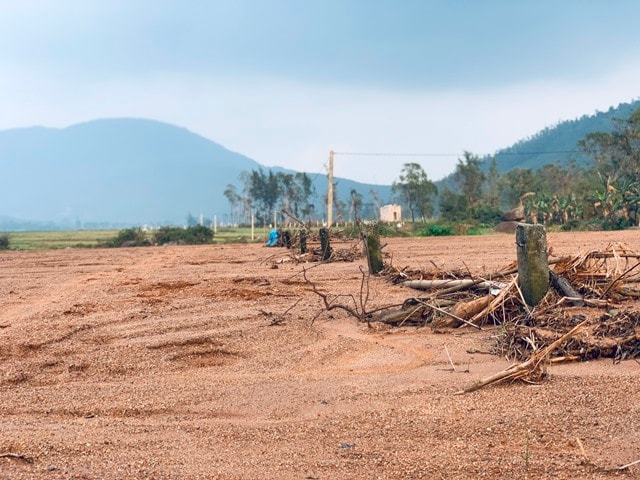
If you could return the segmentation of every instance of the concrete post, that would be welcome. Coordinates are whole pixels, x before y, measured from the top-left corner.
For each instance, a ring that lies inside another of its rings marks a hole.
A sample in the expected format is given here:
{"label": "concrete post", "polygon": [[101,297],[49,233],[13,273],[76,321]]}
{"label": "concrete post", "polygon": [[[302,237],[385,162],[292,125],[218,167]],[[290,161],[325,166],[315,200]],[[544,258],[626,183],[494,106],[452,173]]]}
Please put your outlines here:
{"label": "concrete post", "polygon": [[521,223],[516,226],[516,236],[518,271],[519,284],[524,298],[527,304],[531,306],[537,305],[546,294],[549,288],[549,271],[547,253],[547,246],[546,231],[542,225],[534,225]]}

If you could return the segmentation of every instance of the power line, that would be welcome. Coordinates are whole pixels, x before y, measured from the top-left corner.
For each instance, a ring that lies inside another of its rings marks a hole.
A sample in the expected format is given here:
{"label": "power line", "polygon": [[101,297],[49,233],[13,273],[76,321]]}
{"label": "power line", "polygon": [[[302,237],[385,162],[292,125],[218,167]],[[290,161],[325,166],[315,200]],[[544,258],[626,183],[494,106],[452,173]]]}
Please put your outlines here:
{"label": "power line", "polygon": [[[388,157],[392,156],[399,157],[456,157],[463,156],[463,153],[410,153],[404,152],[398,153],[376,152],[334,152],[335,155],[350,156],[369,156]],[[535,155],[558,154],[564,154],[581,153],[576,150],[559,150],[557,151],[525,152],[500,152],[492,154],[480,154],[479,157],[509,155]]]}

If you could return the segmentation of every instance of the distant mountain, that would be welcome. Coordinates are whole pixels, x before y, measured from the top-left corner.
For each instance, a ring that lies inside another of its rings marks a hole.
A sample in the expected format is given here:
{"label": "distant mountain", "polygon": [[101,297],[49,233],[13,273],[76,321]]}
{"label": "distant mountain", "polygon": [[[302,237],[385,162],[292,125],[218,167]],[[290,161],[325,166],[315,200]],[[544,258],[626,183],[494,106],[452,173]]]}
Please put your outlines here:
{"label": "distant mountain", "polygon": [[636,109],[640,108],[640,99],[633,102],[620,104],[617,108],[611,107],[607,112],[599,112],[590,116],[584,115],[578,119],[560,122],[556,126],[543,129],[531,137],[520,141],[513,145],[497,152],[496,157],[498,169],[503,172],[516,168],[525,168],[536,170],[547,164],[558,164],[565,165],[574,160],[579,164],[586,165],[592,160],[583,155],[578,150],[577,143],[585,138],[587,134],[598,131],[608,132],[612,130],[613,124],[612,119],[627,119]]}
{"label": "distant mountain", "polygon": [[[0,131],[0,159],[2,186],[0,190],[0,230],[49,228],[53,226],[90,228],[150,224],[184,224],[189,213],[197,217],[201,213],[210,218],[215,214],[221,219],[230,209],[223,192],[228,184],[238,184],[239,173],[264,167],[255,161],[185,129],[155,121],[139,119],[106,119],[88,122],[61,129],[37,127]],[[353,187],[368,198],[370,189],[376,189],[383,201],[390,197],[390,187],[361,184],[344,179],[336,179],[339,183],[338,194],[346,196]],[[326,190],[326,175],[314,175],[319,196]]]}

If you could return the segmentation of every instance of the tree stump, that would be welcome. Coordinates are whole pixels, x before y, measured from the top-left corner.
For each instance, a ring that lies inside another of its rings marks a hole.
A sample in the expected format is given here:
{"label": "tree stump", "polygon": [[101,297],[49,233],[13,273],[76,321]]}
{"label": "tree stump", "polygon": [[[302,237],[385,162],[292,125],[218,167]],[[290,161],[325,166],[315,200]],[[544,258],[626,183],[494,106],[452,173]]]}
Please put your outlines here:
{"label": "tree stump", "polygon": [[307,245],[307,237],[306,230],[302,229],[299,233],[299,235],[300,253],[303,254],[307,253],[308,250]]}
{"label": "tree stump", "polygon": [[328,228],[321,228],[319,232],[320,236],[321,248],[321,255],[322,261],[327,261],[331,258],[332,250],[330,244],[330,236]]}
{"label": "tree stump", "polygon": [[380,273],[384,267],[380,242],[378,223],[372,226],[364,228],[363,235],[363,241],[364,239],[367,255],[368,265],[370,274],[373,275]]}

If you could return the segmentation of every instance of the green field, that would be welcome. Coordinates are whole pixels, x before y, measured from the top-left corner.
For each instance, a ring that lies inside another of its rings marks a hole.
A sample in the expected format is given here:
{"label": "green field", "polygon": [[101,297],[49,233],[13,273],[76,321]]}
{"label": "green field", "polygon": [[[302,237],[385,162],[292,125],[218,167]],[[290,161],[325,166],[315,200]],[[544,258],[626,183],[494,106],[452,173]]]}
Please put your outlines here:
{"label": "green field", "polygon": [[[98,247],[115,238],[119,230],[70,230],[68,231],[44,231],[12,232],[0,233],[9,236],[9,248],[15,250],[37,250],[71,248],[87,248]],[[214,238],[214,244],[239,243],[251,243],[251,228],[219,228]],[[254,232],[254,242],[263,242],[268,235],[268,229],[256,228]]]}
{"label": "green field", "polygon": [[55,249],[68,248],[86,248],[98,246],[102,241],[102,243],[116,237],[118,230],[75,230],[73,231],[40,231],[18,232],[8,232],[10,245],[10,249],[29,250]]}

